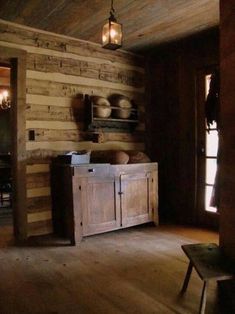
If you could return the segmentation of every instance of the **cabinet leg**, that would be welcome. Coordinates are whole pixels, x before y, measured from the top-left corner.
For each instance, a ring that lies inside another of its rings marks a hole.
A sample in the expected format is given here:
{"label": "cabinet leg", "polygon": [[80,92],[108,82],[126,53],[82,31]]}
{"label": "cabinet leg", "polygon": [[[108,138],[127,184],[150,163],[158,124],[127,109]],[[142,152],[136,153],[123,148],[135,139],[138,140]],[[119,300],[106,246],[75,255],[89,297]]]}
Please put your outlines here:
{"label": "cabinet leg", "polygon": [[181,290],[181,294],[184,294],[186,292],[190,278],[192,271],[193,265],[191,261],[190,260],[186,275],[184,281],[183,286]]}

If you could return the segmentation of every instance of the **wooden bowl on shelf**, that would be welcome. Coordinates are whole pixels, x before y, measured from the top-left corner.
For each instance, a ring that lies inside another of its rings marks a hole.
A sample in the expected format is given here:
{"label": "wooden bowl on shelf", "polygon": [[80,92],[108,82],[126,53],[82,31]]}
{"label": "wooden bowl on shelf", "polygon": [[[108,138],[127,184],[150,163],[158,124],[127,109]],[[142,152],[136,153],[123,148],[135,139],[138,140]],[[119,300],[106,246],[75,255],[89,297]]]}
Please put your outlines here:
{"label": "wooden bowl on shelf", "polygon": [[113,114],[116,118],[123,119],[128,119],[131,115],[131,110],[132,106],[131,102],[129,98],[123,95],[119,95],[112,99],[112,106],[113,106],[118,108],[113,109]]}
{"label": "wooden bowl on shelf", "polygon": [[110,117],[112,110],[110,107],[110,102],[106,98],[98,96],[94,96],[92,97],[93,107],[93,113],[94,117],[102,118],[106,118]]}

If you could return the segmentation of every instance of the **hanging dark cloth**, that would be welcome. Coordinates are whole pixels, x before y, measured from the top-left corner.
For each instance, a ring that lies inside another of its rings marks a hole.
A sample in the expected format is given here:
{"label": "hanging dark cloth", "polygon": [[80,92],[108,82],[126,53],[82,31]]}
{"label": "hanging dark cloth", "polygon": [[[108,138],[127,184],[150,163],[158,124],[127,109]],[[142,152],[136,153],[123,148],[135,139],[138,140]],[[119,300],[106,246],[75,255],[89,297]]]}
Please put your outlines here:
{"label": "hanging dark cloth", "polygon": [[219,72],[217,69],[211,76],[210,86],[209,88],[209,92],[207,96],[205,104],[205,108],[206,122],[208,127],[215,122],[217,123],[217,127],[218,129],[219,121],[219,91],[220,85]]}

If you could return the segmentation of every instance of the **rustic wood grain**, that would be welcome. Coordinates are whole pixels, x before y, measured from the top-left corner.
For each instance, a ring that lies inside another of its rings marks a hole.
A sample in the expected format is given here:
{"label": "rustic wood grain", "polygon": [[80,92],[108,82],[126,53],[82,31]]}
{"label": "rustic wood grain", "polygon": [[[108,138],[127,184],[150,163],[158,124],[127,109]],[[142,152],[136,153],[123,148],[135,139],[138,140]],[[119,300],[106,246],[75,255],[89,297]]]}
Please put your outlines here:
{"label": "rustic wood grain", "polygon": [[59,130],[75,130],[79,129],[83,130],[84,128],[84,124],[83,122],[67,121],[48,121],[40,120],[42,121],[34,120],[27,120],[26,123],[26,129],[34,129],[41,128]]}
{"label": "rustic wood grain", "polygon": [[29,120],[35,120],[48,121],[52,120],[59,121],[73,121],[80,122],[84,121],[85,116],[84,109],[85,108],[74,107],[76,106],[66,107],[68,108],[64,107],[51,106],[35,105],[30,104],[26,105],[26,119]]}
{"label": "rustic wood grain", "polygon": [[234,163],[235,153],[233,141],[235,132],[233,119],[234,115],[234,102],[235,92],[233,87],[235,82],[235,47],[233,38],[235,34],[234,16],[235,8],[235,2],[221,0],[221,30],[220,53],[221,58],[220,62],[221,84],[221,89],[220,98],[221,104],[220,108],[221,112],[221,156],[219,169],[220,187],[220,204],[219,208],[220,216],[220,229],[221,235],[220,240],[220,244],[227,254],[235,260],[235,233],[234,224],[235,220],[234,203],[234,191],[235,183],[234,179],[235,173],[235,168]]}
{"label": "rustic wood grain", "polygon": [[35,164],[31,165],[27,164],[26,167],[26,174],[40,173],[49,172],[50,170],[50,165],[48,164]]}
{"label": "rustic wood grain", "polygon": [[50,184],[50,173],[48,172],[45,172],[41,173],[35,173],[27,174],[26,179],[26,185],[27,189],[29,189],[41,187],[48,187]]}
{"label": "rustic wood grain", "polygon": [[27,69],[39,71],[44,72],[54,72],[91,78],[127,85],[139,87],[143,86],[143,74],[136,71],[125,70],[114,66],[104,64],[100,64],[93,62],[76,60],[72,59],[64,58],[59,58],[54,56],[50,56],[34,54],[29,54],[27,61]]}
{"label": "rustic wood grain", "polygon": [[59,141],[70,141],[75,142],[82,141],[86,140],[89,136],[86,132],[80,131],[76,129],[48,129],[44,128],[42,129],[38,128],[36,129],[35,130],[35,142],[39,141],[40,142],[44,141],[48,142]]}
{"label": "rustic wood grain", "polygon": [[135,143],[112,141],[107,142],[102,144],[102,147],[99,143],[85,142],[87,141],[79,142],[62,141],[46,142],[48,141],[38,142],[31,141],[26,143],[26,148],[28,152],[31,151],[33,155],[33,151],[37,151],[44,150],[49,152],[54,150],[55,151],[60,152],[78,150],[100,150],[101,148],[104,150],[134,150],[143,151],[145,147],[144,143],[140,142],[141,143]]}
{"label": "rustic wood grain", "polygon": [[[1,249],[0,253],[3,288],[1,285],[1,293],[0,306],[2,313],[19,313],[23,314],[36,313],[94,313],[98,314],[111,313],[119,314],[136,313],[152,314],[157,313],[173,314],[198,313],[201,286],[201,282],[196,276],[192,275],[189,294],[183,298],[178,297],[183,280],[187,265],[187,260],[180,248],[181,245],[201,241],[218,242],[218,235],[205,229],[185,228],[172,227],[156,228],[148,226],[129,229],[86,238],[79,247],[69,247],[68,242],[50,237],[40,237],[36,239],[30,239],[28,246],[20,247],[7,245],[9,231],[5,228],[1,228]],[[208,292],[207,312],[215,314],[222,313],[232,313],[232,311],[225,311],[225,304],[219,300],[216,283],[212,283]],[[39,223],[29,225],[31,233],[49,227],[48,222]]]}
{"label": "rustic wood grain", "polygon": [[51,210],[47,210],[49,211],[42,211],[35,213],[28,213],[27,218],[27,220],[28,224],[42,221],[47,221],[52,219],[52,215]]}
{"label": "rustic wood grain", "polygon": [[113,94],[121,94],[126,96],[141,104],[145,104],[144,95],[139,93],[134,93],[127,90],[117,89],[108,87],[104,88],[103,86],[93,86],[85,85],[84,82],[78,85],[73,84],[49,81],[42,80],[29,78],[27,80],[27,94],[32,94],[45,96],[60,97],[70,97],[75,98],[81,94],[96,95],[100,96],[107,97]]}
{"label": "rustic wood grain", "polygon": [[1,20],[0,33],[0,40],[2,41],[35,47],[53,50],[60,52],[66,52],[78,55],[103,59],[112,62],[125,63],[129,63],[135,66],[143,66],[144,62],[142,57],[128,53],[120,51],[112,52],[103,49],[98,45],[71,38],[64,36],[60,36],[51,33],[40,31],[26,27],[25,27]]}
{"label": "rustic wood grain", "polygon": [[52,220],[51,219],[47,220],[34,222],[28,224],[28,237],[33,236],[44,235],[48,234],[53,233],[53,231]]}
{"label": "rustic wood grain", "polygon": [[[16,35],[9,26],[8,41],[10,36],[16,36],[32,45],[36,44],[41,47],[45,47],[61,51],[71,51],[78,54],[81,50],[83,54],[107,55],[111,60],[121,59],[122,55],[120,51],[114,52],[112,59],[110,55],[106,50],[103,54],[100,49],[101,37],[101,29],[107,19],[110,8],[110,4],[104,0],[96,1],[88,0],[84,3],[81,1],[56,1],[53,6],[47,3],[31,0],[24,3],[20,6],[7,2],[0,7],[0,17],[10,21],[27,25],[45,30],[73,36],[77,38],[88,40],[98,43],[91,48],[87,46],[87,42],[82,42],[78,45],[73,44],[70,47],[70,40],[66,38],[60,44],[56,44],[48,38],[46,33],[34,37],[35,41],[32,40],[33,34],[28,31],[27,35],[18,33]],[[130,1],[120,0],[114,3],[118,19],[124,26],[124,34],[123,47],[126,49],[134,50],[156,45],[174,39],[178,39],[183,37],[212,27],[219,24],[219,0],[189,0],[154,1],[148,0],[144,2],[140,0]]]}
{"label": "rustic wood grain", "polygon": [[[78,244],[83,236],[100,233],[154,221],[158,225],[157,216],[158,206],[156,193],[157,189],[154,190],[157,184],[157,163],[144,163],[138,164],[109,165],[111,164],[85,165],[82,167],[67,167],[57,164],[52,164],[52,198],[55,230],[57,234],[69,238],[72,244]],[[93,171],[89,171],[92,167]]]}
{"label": "rustic wood grain", "polygon": [[51,197],[49,196],[41,196],[43,197],[31,198],[27,198],[27,213],[31,213],[51,210]]}
{"label": "rustic wood grain", "polygon": [[49,196],[51,195],[51,191],[50,186],[45,187],[35,188],[27,189],[27,198],[40,197]]}
{"label": "rustic wood grain", "polygon": [[[29,79],[44,80],[53,81],[61,83],[70,84],[75,85],[73,84],[85,85],[97,87],[113,89],[122,90],[134,93],[144,93],[144,86],[138,87],[132,86],[125,84],[117,82],[112,82],[112,80],[104,79],[106,80],[101,80],[100,77],[96,78],[94,78],[84,77],[59,73],[49,72],[42,72],[31,70],[27,70],[27,78]],[[113,74],[108,74],[111,79],[112,75]]]}
{"label": "rustic wood grain", "polygon": [[[50,220],[49,216],[44,216],[39,213],[51,211],[50,196],[50,178],[49,174],[51,158],[69,151],[85,149],[90,150],[107,150],[111,149],[126,150],[144,150],[144,115],[145,107],[144,84],[144,59],[136,55],[120,51],[115,52],[105,51],[96,45],[67,37],[15,25],[4,21],[0,21],[0,46],[19,48],[27,52],[26,93],[26,104],[24,113],[25,121],[24,139],[26,151],[25,155],[27,179],[25,183],[27,190],[27,212],[33,214],[30,219],[29,228],[30,234],[34,225],[37,230],[36,233],[40,233],[40,226],[44,233],[47,227],[50,231],[50,225],[35,225],[37,217],[46,221]],[[90,133],[85,131],[86,126],[85,119],[87,108],[83,100],[85,94],[108,97],[113,94],[121,94],[130,98],[139,109],[140,122],[137,128],[136,134],[130,134],[110,132],[105,135],[102,140],[97,143],[92,143],[94,136]],[[36,136],[33,140],[28,133],[33,131]],[[34,3],[29,10],[35,8]]]}

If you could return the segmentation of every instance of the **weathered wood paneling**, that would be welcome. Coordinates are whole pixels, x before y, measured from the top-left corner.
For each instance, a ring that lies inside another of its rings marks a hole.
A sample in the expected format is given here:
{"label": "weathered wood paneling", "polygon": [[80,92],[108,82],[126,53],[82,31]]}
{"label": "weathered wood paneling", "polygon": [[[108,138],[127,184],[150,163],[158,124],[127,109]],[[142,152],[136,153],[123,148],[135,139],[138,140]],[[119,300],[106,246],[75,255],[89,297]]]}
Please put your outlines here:
{"label": "weathered wood paneling", "polygon": [[36,222],[28,223],[28,236],[34,236],[48,234],[53,232],[52,220],[51,218],[48,220],[38,221]]}
{"label": "weathered wood paneling", "polygon": [[[107,50],[103,50],[99,45],[91,44],[88,42],[73,39],[72,37],[63,36],[41,31],[34,29],[34,30],[27,27],[17,26],[11,23],[1,20],[0,31],[0,40],[11,43],[16,44],[38,48],[42,48],[65,53],[65,52],[85,57],[99,59],[108,61],[113,63],[114,62],[132,65],[141,67],[143,64],[143,58],[142,58],[130,53],[118,51],[111,53]],[[34,52],[37,53],[37,48]]]}
{"label": "weathered wood paneling", "polygon": [[[145,150],[144,138],[145,122],[145,81],[144,58],[129,53],[121,52],[111,52],[103,49],[96,45],[66,37],[14,25],[0,20],[0,45],[19,48],[27,52],[26,95],[26,156],[28,165],[26,170],[27,176],[27,204],[29,235],[42,233],[51,232],[50,170],[51,158],[72,150],[108,150],[112,149],[121,150]],[[117,133],[113,132],[107,133],[100,132],[98,143],[91,142],[92,135],[85,131],[85,114],[87,109],[84,102],[84,94],[108,97],[112,94],[122,94],[133,100],[139,109],[139,122],[135,134],[127,133]],[[34,131],[35,136],[33,140],[29,136],[29,131]]]}
{"label": "weathered wood paneling", "polygon": [[107,81],[115,83],[119,83],[136,87],[142,87],[144,78],[143,74],[137,71],[133,71],[127,70],[110,65],[104,64],[99,64],[94,62],[77,60],[52,56],[43,55],[35,54],[30,54],[28,57],[27,68],[30,70],[34,70],[42,72],[53,72],[84,77],[85,78],[90,78],[97,79],[103,81]]}
{"label": "weathered wood paneling", "polygon": [[50,165],[48,164],[35,164],[31,165],[27,165],[26,170],[26,174],[38,173],[45,172],[49,172],[50,170]]}
{"label": "weathered wood paneling", "polygon": [[36,212],[47,211],[51,209],[51,200],[50,196],[43,196],[39,198],[28,198],[27,201],[27,205],[28,213],[32,213]]}
{"label": "weathered wood paneling", "polygon": [[[118,19],[125,27],[125,34],[123,44],[125,49],[143,48],[147,47],[195,33],[219,24],[219,0],[169,0],[165,1],[141,0],[117,0],[114,5],[118,15]],[[100,43],[101,28],[108,14],[110,7],[110,2],[106,0],[93,1],[95,0],[77,1],[62,0],[46,1],[27,0],[19,3],[18,1],[3,1],[0,5],[0,14],[1,18],[50,31]],[[47,45],[40,36],[36,43],[42,46]],[[54,47],[57,49],[69,49],[65,44],[64,46]],[[47,43],[51,46],[51,42]]]}
{"label": "weathered wood paneling", "polygon": [[34,150],[35,151],[40,150],[44,150],[48,152],[49,153],[52,149],[52,151],[56,151],[61,153],[66,151],[79,150],[114,150],[140,150],[140,151],[144,150],[145,146],[143,143],[130,143],[126,142],[110,141],[102,144],[89,142],[72,142],[68,141],[40,142],[31,141],[26,143],[26,148],[28,152],[31,151],[33,155]]}
{"label": "weathered wood paneling", "polygon": [[89,84],[85,85],[85,81],[83,79],[79,85],[69,83],[67,82],[63,83],[55,81],[45,80],[45,76],[43,80],[39,80],[35,78],[34,79],[30,78],[27,79],[27,94],[31,94],[35,95],[55,97],[63,97],[68,98],[66,97],[76,98],[80,94],[97,95],[107,97],[112,94],[121,94],[126,96],[141,104],[141,105],[145,103],[145,98],[143,93],[136,93],[133,91],[124,90],[120,89],[116,89],[117,86],[112,85],[112,87],[108,86],[104,87],[102,84],[98,87],[94,85]]}
{"label": "weathered wood paneling", "polygon": [[148,151],[152,159],[159,162],[159,184],[160,216],[170,220],[174,219],[182,223],[194,223],[198,214],[196,211],[196,195],[195,191],[196,187],[197,158],[196,143],[196,109],[195,96],[197,93],[195,81],[197,70],[219,63],[219,37],[218,30],[212,30],[198,36],[194,36],[188,39],[162,47],[155,51],[149,52],[149,103],[146,114],[147,118],[146,129],[146,134]]}
{"label": "weathered wood paneling", "polygon": [[235,80],[235,46],[234,42],[235,30],[234,16],[235,10],[235,1],[229,1],[221,0],[221,37],[220,46],[221,58],[220,62],[221,78],[221,94],[220,98],[221,104],[221,150],[220,177],[220,244],[229,256],[231,256],[235,261],[235,195],[234,191],[235,185],[235,168],[234,161],[235,157],[234,140],[235,136],[234,119],[235,110],[234,106],[235,92],[234,88]]}
{"label": "weathered wood paneling", "polygon": [[37,173],[27,174],[26,179],[27,190],[28,189],[38,188],[41,187],[50,186],[50,173],[48,172],[40,172],[42,173]]}
{"label": "weathered wood paneling", "polygon": [[29,213],[27,216],[27,220],[29,224],[32,223],[43,221],[50,220],[52,219],[52,215],[51,210],[47,210],[49,211],[43,211],[35,213]]}
{"label": "weathered wood paneling", "polygon": [[62,121],[84,121],[85,116],[84,112],[84,108],[68,107],[63,108],[58,106],[53,106],[33,105],[27,105],[26,108],[26,119],[29,120],[38,120],[45,121],[49,120]]}

